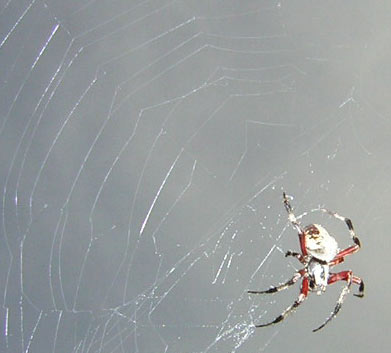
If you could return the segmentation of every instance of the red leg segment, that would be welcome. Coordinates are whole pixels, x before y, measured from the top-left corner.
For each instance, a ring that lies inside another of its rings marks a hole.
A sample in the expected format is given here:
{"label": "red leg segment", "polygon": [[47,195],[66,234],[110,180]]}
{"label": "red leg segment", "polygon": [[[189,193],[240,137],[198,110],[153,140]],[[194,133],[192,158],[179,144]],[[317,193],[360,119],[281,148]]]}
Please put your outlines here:
{"label": "red leg segment", "polygon": [[336,261],[334,260],[340,259],[348,255],[350,255],[356,253],[360,248],[360,246],[356,244],[356,245],[351,246],[345,249],[340,251],[335,257],[332,261]]}
{"label": "red leg segment", "polygon": [[303,256],[307,256],[308,255],[306,247],[305,235],[304,233],[300,233],[299,235],[299,239],[301,251],[303,255]]}
{"label": "red leg segment", "polygon": [[336,282],[342,280],[348,281],[352,275],[352,271],[341,271],[341,272],[333,274],[330,274],[330,276],[328,280],[328,284],[331,284]]}
{"label": "red leg segment", "polygon": [[359,285],[359,293],[354,295],[358,297],[363,297],[364,295],[364,283],[361,278],[353,275],[352,271],[348,270],[349,271],[342,271],[338,273],[330,274],[330,276],[328,280],[328,284],[332,284],[338,281],[344,280],[345,281],[351,281],[356,284]]}
{"label": "red leg segment", "polygon": [[309,286],[309,281],[307,277],[304,277],[302,282],[301,293],[301,294],[305,296],[304,297],[303,299],[308,296]]}
{"label": "red leg segment", "polygon": [[343,257],[339,258],[335,257],[337,258],[335,258],[327,264],[330,266],[334,266],[343,262],[344,262],[344,258]]}

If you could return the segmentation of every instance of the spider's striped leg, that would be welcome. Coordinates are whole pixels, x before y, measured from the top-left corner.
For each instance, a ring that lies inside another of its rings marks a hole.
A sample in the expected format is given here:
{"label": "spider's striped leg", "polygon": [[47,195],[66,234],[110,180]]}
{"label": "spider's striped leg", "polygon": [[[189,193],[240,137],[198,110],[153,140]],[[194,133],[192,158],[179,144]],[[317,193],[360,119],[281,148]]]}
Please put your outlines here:
{"label": "spider's striped leg", "polygon": [[283,192],[283,202],[286,210],[288,214],[288,218],[291,223],[293,226],[297,231],[299,235],[299,239],[301,251],[304,257],[305,256],[307,255],[306,243],[305,240],[305,235],[304,231],[301,227],[294,214],[288,198],[285,192]]}
{"label": "spider's striped leg", "polygon": [[285,192],[283,192],[283,201],[286,211],[287,211],[289,220],[299,233],[303,233],[303,231],[301,228],[299,223],[296,218],[294,214],[288,198]]}
{"label": "spider's striped leg", "polygon": [[331,284],[341,280],[347,281],[346,285],[343,289],[338,300],[336,305],[331,315],[327,318],[325,322],[317,328],[312,331],[315,332],[322,328],[336,316],[340,309],[343,303],[346,296],[349,292],[351,284],[354,283],[359,285],[359,293],[355,296],[363,297],[364,288],[364,284],[362,280],[358,277],[353,275],[352,271],[343,271],[341,272],[332,274],[331,273],[327,284]]}
{"label": "spider's striped leg", "polygon": [[349,275],[351,278],[351,282],[358,285],[359,286],[359,290],[358,294],[354,294],[355,296],[360,297],[360,298],[364,296],[364,284],[363,280],[359,277],[353,275],[352,271],[342,271],[342,272],[330,274],[330,276],[328,280],[328,284],[332,284],[338,281],[342,280],[349,281]]}
{"label": "spider's striped leg", "polygon": [[285,257],[291,256],[297,258],[302,264],[306,264],[306,261],[303,255],[299,253],[289,250],[285,253]]}
{"label": "spider's striped leg", "polygon": [[273,321],[266,324],[259,324],[254,326],[258,328],[260,327],[264,327],[275,324],[284,320],[286,316],[292,312],[294,310],[305,300],[308,295],[309,286],[309,282],[307,277],[304,277],[302,283],[301,291],[298,297],[298,299]]}
{"label": "spider's striped leg", "polygon": [[349,230],[352,240],[356,244],[346,249],[341,251],[337,256],[341,256],[342,257],[356,252],[360,249],[361,245],[360,241],[355,233],[353,225],[350,219],[340,215],[338,213],[325,209],[321,209],[321,211],[327,213],[332,216],[344,222],[347,226]]}
{"label": "spider's striped leg", "polygon": [[333,266],[334,265],[344,261],[344,257],[355,253],[359,250],[360,250],[360,244],[355,244],[345,249],[340,251],[335,257],[332,261]]}
{"label": "spider's striped leg", "polygon": [[305,271],[303,270],[302,270],[298,272],[294,274],[294,275],[290,280],[285,283],[278,286],[274,286],[268,289],[269,290],[259,291],[248,291],[249,294],[268,294],[278,292],[283,290],[294,284],[304,275]]}

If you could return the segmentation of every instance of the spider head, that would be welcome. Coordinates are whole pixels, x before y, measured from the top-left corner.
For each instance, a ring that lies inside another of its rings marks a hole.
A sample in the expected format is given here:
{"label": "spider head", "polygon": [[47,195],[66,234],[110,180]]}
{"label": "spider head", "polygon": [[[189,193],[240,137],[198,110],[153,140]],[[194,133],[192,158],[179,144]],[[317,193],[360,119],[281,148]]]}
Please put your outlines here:
{"label": "spider head", "polygon": [[329,275],[329,264],[321,262],[315,258],[312,258],[308,264],[307,270],[309,275],[310,283],[311,290],[316,291],[318,295],[322,294],[326,289],[328,283]]}

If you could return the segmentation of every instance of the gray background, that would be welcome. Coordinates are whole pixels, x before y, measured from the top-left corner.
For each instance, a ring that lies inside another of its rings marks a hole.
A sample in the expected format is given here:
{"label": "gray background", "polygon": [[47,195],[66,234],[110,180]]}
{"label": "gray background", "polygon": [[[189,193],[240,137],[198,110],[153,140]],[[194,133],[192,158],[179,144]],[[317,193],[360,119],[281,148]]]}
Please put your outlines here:
{"label": "gray background", "polygon": [[[1,204],[0,209],[0,352],[302,352],[385,352],[390,344],[389,230],[391,105],[391,6],[384,1],[133,1],[117,0],[77,1],[3,0],[0,6],[0,163]],[[298,250],[297,236],[288,222],[281,200],[282,189],[292,196],[296,214],[304,214],[303,222],[321,222],[336,237],[341,247],[351,244],[346,226],[315,211],[321,205],[351,217],[364,248],[337,268],[354,270],[366,282],[366,297],[361,300],[349,295],[338,317],[316,335],[310,331],[323,322],[334,306],[343,283],[329,287],[324,296],[312,295],[285,323],[257,330],[253,324],[271,320],[297,297],[299,286],[272,296],[248,296],[247,289],[263,289],[289,278],[301,264],[282,256],[287,249]]]}

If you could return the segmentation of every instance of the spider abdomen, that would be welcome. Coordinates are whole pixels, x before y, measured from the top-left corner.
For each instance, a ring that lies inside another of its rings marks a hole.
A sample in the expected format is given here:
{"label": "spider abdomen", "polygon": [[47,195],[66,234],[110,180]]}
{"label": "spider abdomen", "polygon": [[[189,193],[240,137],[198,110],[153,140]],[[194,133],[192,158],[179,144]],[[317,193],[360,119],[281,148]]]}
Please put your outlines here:
{"label": "spider abdomen", "polygon": [[316,224],[311,224],[304,228],[305,237],[306,243],[306,249],[309,255],[315,258],[324,262],[329,262],[334,259],[334,258],[338,252],[338,245],[334,237],[331,236],[327,231],[327,230],[320,225]]}

